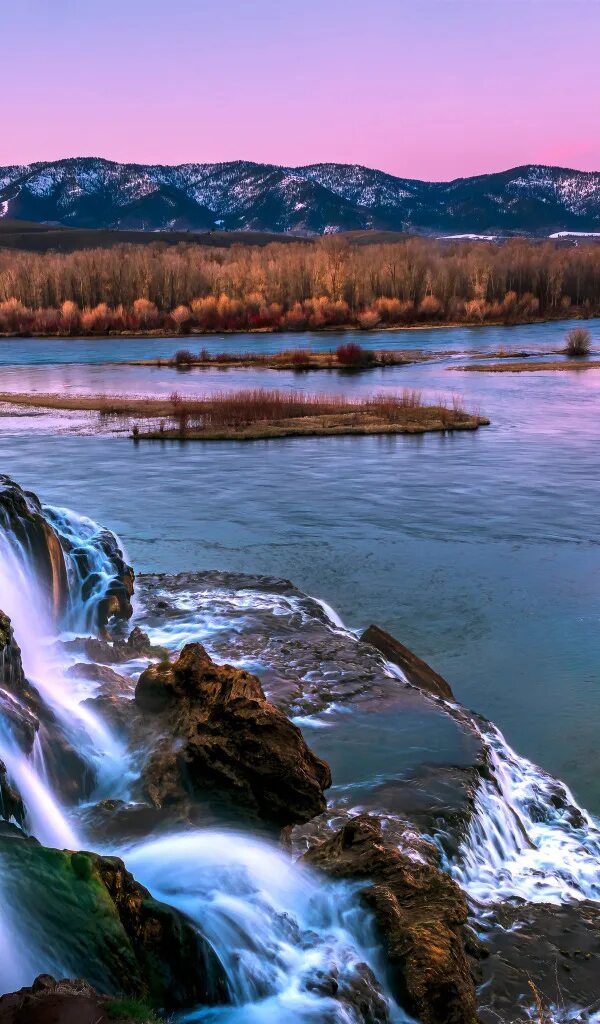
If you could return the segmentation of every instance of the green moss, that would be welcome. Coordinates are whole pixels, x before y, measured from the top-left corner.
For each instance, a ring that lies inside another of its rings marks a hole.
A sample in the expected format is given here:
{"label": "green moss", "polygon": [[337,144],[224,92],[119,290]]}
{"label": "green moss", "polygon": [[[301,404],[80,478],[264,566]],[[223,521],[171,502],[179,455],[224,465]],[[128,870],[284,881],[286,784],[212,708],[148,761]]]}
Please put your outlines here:
{"label": "green moss", "polygon": [[139,1021],[145,1024],[158,1024],[158,1019],[150,1006],[142,1000],[134,999],[115,999],[107,1003],[105,1008],[108,1016],[111,1020],[126,1021]]}
{"label": "green moss", "polygon": [[89,881],[92,877],[92,863],[90,857],[84,853],[74,853],[71,857],[71,865],[76,876],[83,881]]}
{"label": "green moss", "polygon": [[116,995],[120,993],[136,998],[144,991],[144,983],[136,956],[113,901],[99,877],[91,855],[45,848],[32,843],[7,840],[0,842],[4,881],[9,886],[14,878],[14,888],[19,894],[19,904],[24,933],[41,933],[68,976],[85,977],[97,990]]}

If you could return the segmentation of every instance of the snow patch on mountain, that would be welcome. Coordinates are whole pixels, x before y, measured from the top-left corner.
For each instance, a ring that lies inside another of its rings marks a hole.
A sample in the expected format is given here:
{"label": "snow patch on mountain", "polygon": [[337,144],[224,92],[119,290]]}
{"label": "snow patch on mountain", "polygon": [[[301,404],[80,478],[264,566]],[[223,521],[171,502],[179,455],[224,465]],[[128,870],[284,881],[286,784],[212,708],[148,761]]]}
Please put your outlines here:
{"label": "snow patch on mountain", "polygon": [[600,223],[600,173],[582,172],[533,164],[504,172],[445,182],[427,182],[398,177],[360,165],[325,163],[296,168],[243,161],[207,164],[191,163],[176,166],[121,164],[98,158],[75,159],[0,168],[0,209],[15,217],[96,227],[138,226],[152,231],[172,226],[198,230],[217,222],[225,228],[320,233],[367,228],[422,231],[438,235],[492,235],[509,232],[548,235],[560,232],[592,232]]}

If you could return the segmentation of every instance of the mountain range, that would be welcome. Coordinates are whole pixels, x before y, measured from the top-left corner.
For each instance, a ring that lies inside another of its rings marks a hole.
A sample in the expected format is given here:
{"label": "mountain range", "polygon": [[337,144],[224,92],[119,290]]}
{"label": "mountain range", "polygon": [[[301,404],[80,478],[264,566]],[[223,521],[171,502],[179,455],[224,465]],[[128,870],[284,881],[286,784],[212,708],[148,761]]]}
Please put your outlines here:
{"label": "mountain range", "polygon": [[324,163],[292,168],[242,161],[212,164],[192,163],[175,166],[118,163],[99,158],[89,157],[0,167],[0,218],[87,228],[206,231],[214,230],[283,232],[303,235],[374,229],[434,234],[547,235],[559,232],[600,232],[600,173],[529,164],[503,172],[456,179],[449,182],[429,182],[399,177],[358,165]]}

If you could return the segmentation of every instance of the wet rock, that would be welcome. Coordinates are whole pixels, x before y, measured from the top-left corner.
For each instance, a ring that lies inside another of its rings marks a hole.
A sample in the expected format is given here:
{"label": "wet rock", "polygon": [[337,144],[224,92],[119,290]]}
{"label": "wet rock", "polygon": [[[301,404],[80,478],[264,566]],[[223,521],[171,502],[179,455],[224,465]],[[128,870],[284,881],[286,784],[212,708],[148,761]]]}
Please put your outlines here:
{"label": "wet rock", "polygon": [[[481,963],[482,981],[480,988],[480,1016],[484,1024],[496,1024],[500,1020],[528,1019],[528,1012],[535,1008],[530,982],[535,985],[549,1020],[551,1007],[566,1007],[574,1015],[568,1019],[587,1020],[600,1010],[600,990],[598,984],[598,966],[600,955],[600,916],[598,905],[588,900],[565,905],[531,904],[500,905],[487,912],[482,927],[490,956]],[[581,1016],[576,1012],[578,1007],[582,1010]]]}
{"label": "wet rock", "polygon": [[310,849],[303,857],[304,861],[336,878],[365,879],[366,885],[360,892],[361,901],[372,910],[390,968],[393,990],[400,1004],[424,1024],[475,1024],[477,1017],[474,983],[465,946],[467,914],[466,900],[456,883],[437,866],[422,858],[418,849],[388,846],[379,820],[365,814],[351,820],[336,834]]}
{"label": "wet rock", "polygon": [[242,813],[277,827],[308,820],[325,809],[324,791],[332,783],[328,766],[311,752],[298,728],[267,700],[257,677],[232,666],[215,664],[202,646],[196,643],[186,645],[175,663],[164,662],[149,667],[141,675],[135,691],[135,701],[147,730],[156,738],[142,771],[145,793],[157,807],[208,795],[236,807]]}
{"label": "wet rock", "polygon": [[[65,529],[60,510],[44,509],[46,518],[60,533],[62,546],[79,581],[80,591],[76,599],[85,605],[95,593],[102,592],[102,596],[95,605],[93,625],[103,632],[109,622],[118,624],[128,621],[133,613],[131,601],[134,591],[135,575],[131,566],[126,563],[117,539],[111,531],[101,528],[95,533],[92,544],[82,541],[69,529]],[[106,565],[110,566],[111,579],[105,584]],[[100,570],[98,565],[99,552],[103,557],[104,564]]]}
{"label": "wet rock", "polygon": [[93,853],[57,851],[28,842],[0,841],[4,878],[18,877],[19,914],[23,934],[43,934],[45,948],[74,975],[83,977],[100,992],[148,1000],[153,1006],[173,1009],[199,1004],[212,1005],[227,1001],[227,985],[221,966],[211,948],[184,915],[155,899],[133,877],[118,858],[100,856]]}
{"label": "wet rock", "polygon": [[430,666],[388,633],[376,625],[370,625],[361,636],[361,641],[374,647],[389,661],[399,667],[411,684],[418,687],[424,691],[451,701],[455,699],[450,686],[445,679],[433,670]]}
{"label": "wet rock", "polygon": [[[471,819],[474,796],[485,768],[485,751],[479,729],[470,715],[387,672],[382,654],[370,644],[359,642],[352,634],[333,626],[323,607],[286,581],[257,576],[209,571],[171,575],[142,575],[136,580],[142,628],[165,626],[193,634],[195,620],[204,636],[207,621],[216,627],[210,631],[210,654],[215,660],[260,664],[260,681],[268,700],[289,716],[319,715],[327,708],[326,729],[305,729],[303,734],[315,753],[331,765],[333,778],[341,786],[330,794],[337,806],[356,807],[409,819],[423,832],[440,837],[449,856],[455,856]],[[370,710],[381,717],[384,727],[389,716],[397,716],[401,739],[390,745],[389,758],[371,768],[357,757],[355,779],[351,773],[352,757],[347,754],[367,721],[359,718]],[[327,738],[343,733],[337,752]],[[440,728],[440,722],[455,721],[455,730]],[[330,705],[344,707],[338,715]],[[414,729],[405,723],[415,721]]]}
{"label": "wet rock", "polygon": [[17,543],[28,553],[34,571],[47,598],[49,607],[54,615],[58,619],[67,606],[69,586],[66,565],[63,550],[57,534],[45,516],[40,502],[35,494],[25,491],[8,476],[0,474],[0,527],[9,534],[13,535]]}
{"label": "wet rock", "polygon": [[[37,735],[43,740],[48,774],[62,796],[67,800],[75,801],[90,794],[95,784],[95,776],[90,766],[78,752],[66,733],[65,728],[45,702],[39,692],[25,677],[21,661],[21,653],[14,637],[10,620],[4,613],[0,612],[0,716],[8,724],[16,746],[25,754],[30,755]],[[21,797],[8,780],[5,766],[0,763],[0,797],[2,805],[0,812],[7,820],[13,815],[18,823],[23,825],[25,809]]]}
{"label": "wet rock", "polygon": [[127,639],[116,639],[111,641],[106,637],[79,637],[64,644],[65,648],[85,655],[91,662],[106,665],[124,663],[138,658],[161,659],[167,658],[169,653],[166,649],[152,645],[148,635],[142,632],[140,628],[136,626]]}
{"label": "wet rock", "polygon": [[31,750],[39,724],[38,715],[41,699],[37,690],[29,684],[24,674],[21,658],[21,652],[14,636],[10,618],[0,610],[0,711],[3,719],[9,723],[20,747],[26,751]]}
{"label": "wet rock", "polygon": [[[364,963],[358,963],[349,958],[344,962],[339,963],[339,958],[332,958],[332,962],[328,967],[316,966],[309,971],[302,980],[301,985],[304,990],[319,996],[335,1000],[337,1004],[349,1008],[352,1013],[352,1020],[357,1020],[364,1024],[388,1024],[390,1017],[388,1004],[371,969]],[[334,1011],[331,1016],[332,1024],[340,1019],[338,1013]]]}
{"label": "wet rock", "polygon": [[21,826],[25,825],[26,810],[21,796],[8,779],[7,769],[4,763],[0,760],[0,814],[5,823],[9,823],[13,819]]}
{"label": "wet rock", "polygon": [[106,665],[86,662],[78,662],[69,668],[66,675],[73,678],[94,682],[98,684],[98,695],[103,696],[113,697],[128,693],[132,688],[132,680],[128,677],[118,673]]}
{"label": "wet rock", "polygon": [[[93,842],[97,841],[110,846],[118,846],[126,842],[140,841],[149,837],[183,830],[189,826],[189,817],[178,807],[164,809],[141,803],[129,803],[116,799],[107,799],[96,804],[88,806],[82,814],[82,820],[87,834]],[[202,825],[207,828],[211,823],[203,818]]]}

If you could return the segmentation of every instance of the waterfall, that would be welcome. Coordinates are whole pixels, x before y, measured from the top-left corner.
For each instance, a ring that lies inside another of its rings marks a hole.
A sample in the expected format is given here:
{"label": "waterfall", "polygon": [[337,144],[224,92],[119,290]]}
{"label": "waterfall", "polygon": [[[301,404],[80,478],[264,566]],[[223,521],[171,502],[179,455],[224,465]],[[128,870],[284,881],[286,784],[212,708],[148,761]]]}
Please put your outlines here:
{"label": "waterfall", "polygon": [[0,758],[4,763],[22,798],[26,809],[27,820],[32,834],[44,845],[53,847],[77,850],[80,844],[76,834],[69,822],[63,809],[55,798],[47,781],[44,777],[44,771],[39,762],[40,755],[28,757],[19,750],[2,723],[0,723]]}
{"label": "waterfall", "polygon": [[[82,701],[93,692],[93,684],[81,684],[65,673],[69,663],[57,641],[57,625],[43,589],[36,575],[36,565],[28,546],[13,533],[3,529],[0,533],[0,606],[10,619],[21,649],[21,657],[25,676],[41,696],[44,705],[58,720],[63,735],[86,762],[97,781],[98,797],[106,795],[124,795],[130,777],[125,746]],[[92,521],[61,510],[53,510],[53,525],[64,546],[70,588],[64,624],[86,626],[92,622],[96,604],[105,596],[110,580],[114,579],[114,551],[121,552],[116,539]],[[73,848],[79,844],[59,800],[52,794],[45,771],[45,743],[51,743],[47,728],[39,729],[30,758],[21,751],[5,722],[0,730],[0,755],[26,806],[28,822],[34,835],[44,844]]]}
{"label": "waterfall", "polygon": [[[234,1008],[198,1011],[186,1020],[225,1020],[230,1024],[271,1024],[292,1019],[300,1024],[325,1020],[342,1024],[358,1024],[363,1018],[352,1010],[352,988],[363,976],[360,964],[368,963],[376,972],[380,969],[371,921],[356,902],[351,885],[324,881],[291,861],[284,853],[263,841],[227,831],[206,831],[176,835],[148,842],[122,854],[129,869],[158,898],[178,908],[198,924],[225,967]],[[373,974],[369,980],[375,997],[387,1003],[391,1021],[407,1021],[394,1003],[381,995]],[[336,999],[326,993],[328,974],[337,981]]]}
{"label": "waterfall", "polygon": [[62,628],[82,633],[94,630],[98,608],[105,598],[114,581],[116,572],[127,566],[120,542],[113,533],[101,527],[91,519],[65,508],[43,505],[44,515],[58,536],[65,557],[69,586],[68,602]]}
{"label": "waterfall", "polygon": [[488,755],[489,778],[480,782],[468,833],[453,867],[453,875],[476,903],[487,905],[518,897],[529,902],[560,903],[585,899],[600,901],[600,829],[591,816],[579,806],[567,787],[512,750],[498,729],[487,723],[483,727],[483,736]]}

